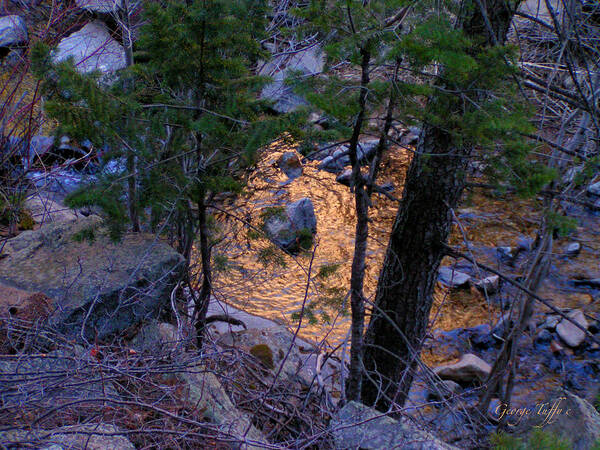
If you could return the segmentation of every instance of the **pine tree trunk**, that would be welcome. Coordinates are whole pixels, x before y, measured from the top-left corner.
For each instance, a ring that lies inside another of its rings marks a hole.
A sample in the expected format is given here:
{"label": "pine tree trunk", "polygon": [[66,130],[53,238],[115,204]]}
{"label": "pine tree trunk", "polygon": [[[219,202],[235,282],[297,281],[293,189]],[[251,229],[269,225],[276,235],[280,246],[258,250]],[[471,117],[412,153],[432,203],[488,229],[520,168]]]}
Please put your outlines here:
{"label": "pine tree trunk", "polygon": [[355,233],[355,244],[351,272],[351,290],[350,294],[351,312],[351,343],[349,375],[346,386],[346,396],[348,400],[359,400],[362,382],[362,363],[365,308],[363,291],[368,233],[368,216],[369,200],[366,188],[362,179],[357,152],[359,138],[365,113],[369,79],[369,67],[371,56],[369,50],[365,48],[361,52],[362,57],[361,68],[361,92],[359,98],[359,110],[349,145],[349,154],[352,166],[352,176],[351,185],[354,190],[356,215],[357,219]]}
{"label": "pine tree trunk", "polygon": [[[401,203],[392,231],[383,267],[378,283],[374,310],[366,335],[364,363],[371,382],[363,382],[362,401],[369,405],[374,404],[379,410],[387,410],[392,402],[403,405],[412,381],[412,369],[427,328],[438,268],[444,253],[444,245],[450,232],[452,221],[451,209],[456,206],[464,187],[464,176],[470,152],[468,148],[446,148],[451,139],[442,129],[426,126],[421,134],[417,153],[414,157],[408,173]],[[381,378],[380,383],[373,383]]]}
{"label": "pine tree trunk", "polygon": [[[368,380],[362,383],[362,401],[368,405],[374,405],[379,411],[386,411],[394,404],[401,407],[406,401],[413,377],[414,368],[427,328],[438,270],[452,223],[452,210],[457,204],[464,188],[467,165],[471,150],[470,146],[455,147],[452,136],[442,128],[431,124],[425,124],[421,133],[418,145],[407,175],[401,203],[395,220],[378,284],[373,312],[365,338],[365,352],[363,360]],[[505,0],[475,0],[465,11],[471,15],[461,22],[463,30],[480,46],[493,45],[505,42],[513,11]],[[463,108],[473,107],[466,102],[456,102],[454,114],[467,111]]]}
{"label": "pine tree trunk", "polygon": [[198,201],[198,218],[199,240],[199,246],[202,268],[202,283],[195,307],[195,323],[197,343],[198,348],[201,349],[204,335],[206,318],[212,290],[211,261],[211,246],[209,242],[209,235],[205,199],[205,192],[201,190]]}

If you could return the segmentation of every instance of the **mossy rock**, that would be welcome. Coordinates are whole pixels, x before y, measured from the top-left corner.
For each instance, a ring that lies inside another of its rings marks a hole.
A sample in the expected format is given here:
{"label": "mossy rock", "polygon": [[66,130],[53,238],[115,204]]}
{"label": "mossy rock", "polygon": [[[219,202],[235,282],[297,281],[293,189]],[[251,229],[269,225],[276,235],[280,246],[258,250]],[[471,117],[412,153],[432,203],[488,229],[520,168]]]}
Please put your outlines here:
{"label": "mossy rock", "polygon": [[263,363],[266,367],[270,369],[274,369],[273,353],[269,346],[265,344],[257,344],[251,348],[249,352],[256,358]]}

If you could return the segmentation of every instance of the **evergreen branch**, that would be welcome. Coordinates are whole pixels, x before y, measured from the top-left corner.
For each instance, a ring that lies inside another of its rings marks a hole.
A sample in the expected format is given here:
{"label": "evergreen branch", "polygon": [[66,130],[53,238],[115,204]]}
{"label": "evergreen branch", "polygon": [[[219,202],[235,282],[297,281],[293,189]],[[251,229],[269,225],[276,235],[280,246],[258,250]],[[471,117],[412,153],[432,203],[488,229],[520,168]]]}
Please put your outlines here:
{"label": "evergreen branch", "polygon": [[245,126],[249,125],[249,122],[241,120],[225,115],[215,112],[203,107],[198,106],[180,105],[176,105],[157,103],[159,104],[149,104],[141,106],[145,109],[156,108],[167,108],[188,110],[199,111],[205,112],[212,115],[241,124]]}

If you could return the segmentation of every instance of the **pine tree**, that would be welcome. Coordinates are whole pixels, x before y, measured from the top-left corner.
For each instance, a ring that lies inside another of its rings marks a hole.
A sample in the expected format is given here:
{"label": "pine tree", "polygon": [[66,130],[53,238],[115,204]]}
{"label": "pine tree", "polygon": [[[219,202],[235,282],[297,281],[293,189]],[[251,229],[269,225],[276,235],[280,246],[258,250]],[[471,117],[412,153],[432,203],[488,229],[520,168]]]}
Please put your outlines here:
{"label": "pine tree", "polygon": [[[240,186],[233,176],[236,169],[253,161],[255,151],[289,126],[287,118],[270,118],[264,114],[265,104],[257,99],[260,89],[267,80],[253,75],[251,69],[258,59],[266,56],[259,43],[265,29],[266,2],[262,0],[206,0],[191,2],[174,0],[163,3],[146,4],[144,14],[145,23],[134,46],[135,64],[119,74],[111,87],[100,82],[98,74],[84,75],[77,73],[69,63],[51,65],[48,49],[38,45],[36,52],[37,74],[45,80],[46,112],[59,121],[61,131],[73,136],[90,139],[98,147],[111,147],[103,156],[103,164],[112,167],[132,154],[136,157],[135,174],[131,164],[121,164],[116,171],[103,171],[91,185],[72,195],[68,200],[73,207],[91,204],[102,206],[116,236],[124,230],[128,218],[121,201],[127,191],[124,180],[134,176],[138,178],[137,195],[137,211],[149,213],[140,220],[155,229],[159,224],[162,231],[172,230],[176,235],[177,246],[191,266],[192,246],[197,242],[202,266],[194,316],[198,341],[201,346],[206,313],[212,290],[211,249],[214,244],[209,222],[210,201],[218,192],[237,190]],[[195,285],[196,279],[190,278],[188,282]]]}

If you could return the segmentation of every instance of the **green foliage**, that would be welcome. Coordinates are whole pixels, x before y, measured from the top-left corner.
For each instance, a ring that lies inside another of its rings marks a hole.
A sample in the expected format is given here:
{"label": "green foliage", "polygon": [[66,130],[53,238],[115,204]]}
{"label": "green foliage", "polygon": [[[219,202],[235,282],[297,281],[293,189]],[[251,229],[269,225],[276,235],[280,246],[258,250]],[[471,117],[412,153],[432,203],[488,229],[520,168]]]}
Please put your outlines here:
{"label": "green foliage", "polygon": [[317,276],[319,278],[324,280],[330,277],[337,272],[341,265],[337,263],[331,263],[333,264],[328,264],[322,265],[319,269]]}
{"label": "green foliage", "polygon": [[286,267],[285,259],[280,249],[274,245],[270,245],[266,247],[259,250],[257,257],[258,261],[265,266],[272,265],[278,266],[284,268]]}
{"label": "green foliage", "polygon": [[577,219],[571,217],[565,216],[555,212],[550,212],[547,218],[549,227],[552,227],[559,237],[564,237],[570,234],[576,229],[577,225]]}
{"label": "green foliage", "polygon": [[509,434],[503,433],[492,434],[491,438],[492,448],[496,450],[568,450],[572,449],[572,445],[569,441],[549,432],[545,432],[540,428],[536,428],[529,436],[525,442],[521,439]]}
{"label": "green foliage", "polygon": [[304,228],[296,231],[296,240],[298,249],[303,251],[307,251],[312,249],[314,239],[312,231],[309,229]]}
{"label": "green foliage", "polygon": [[76,242],[82,242],[86,241],[90,243],[94,242],[96,238],[96,227],[88,227],[84,228],[73,234],[72,240]]}

